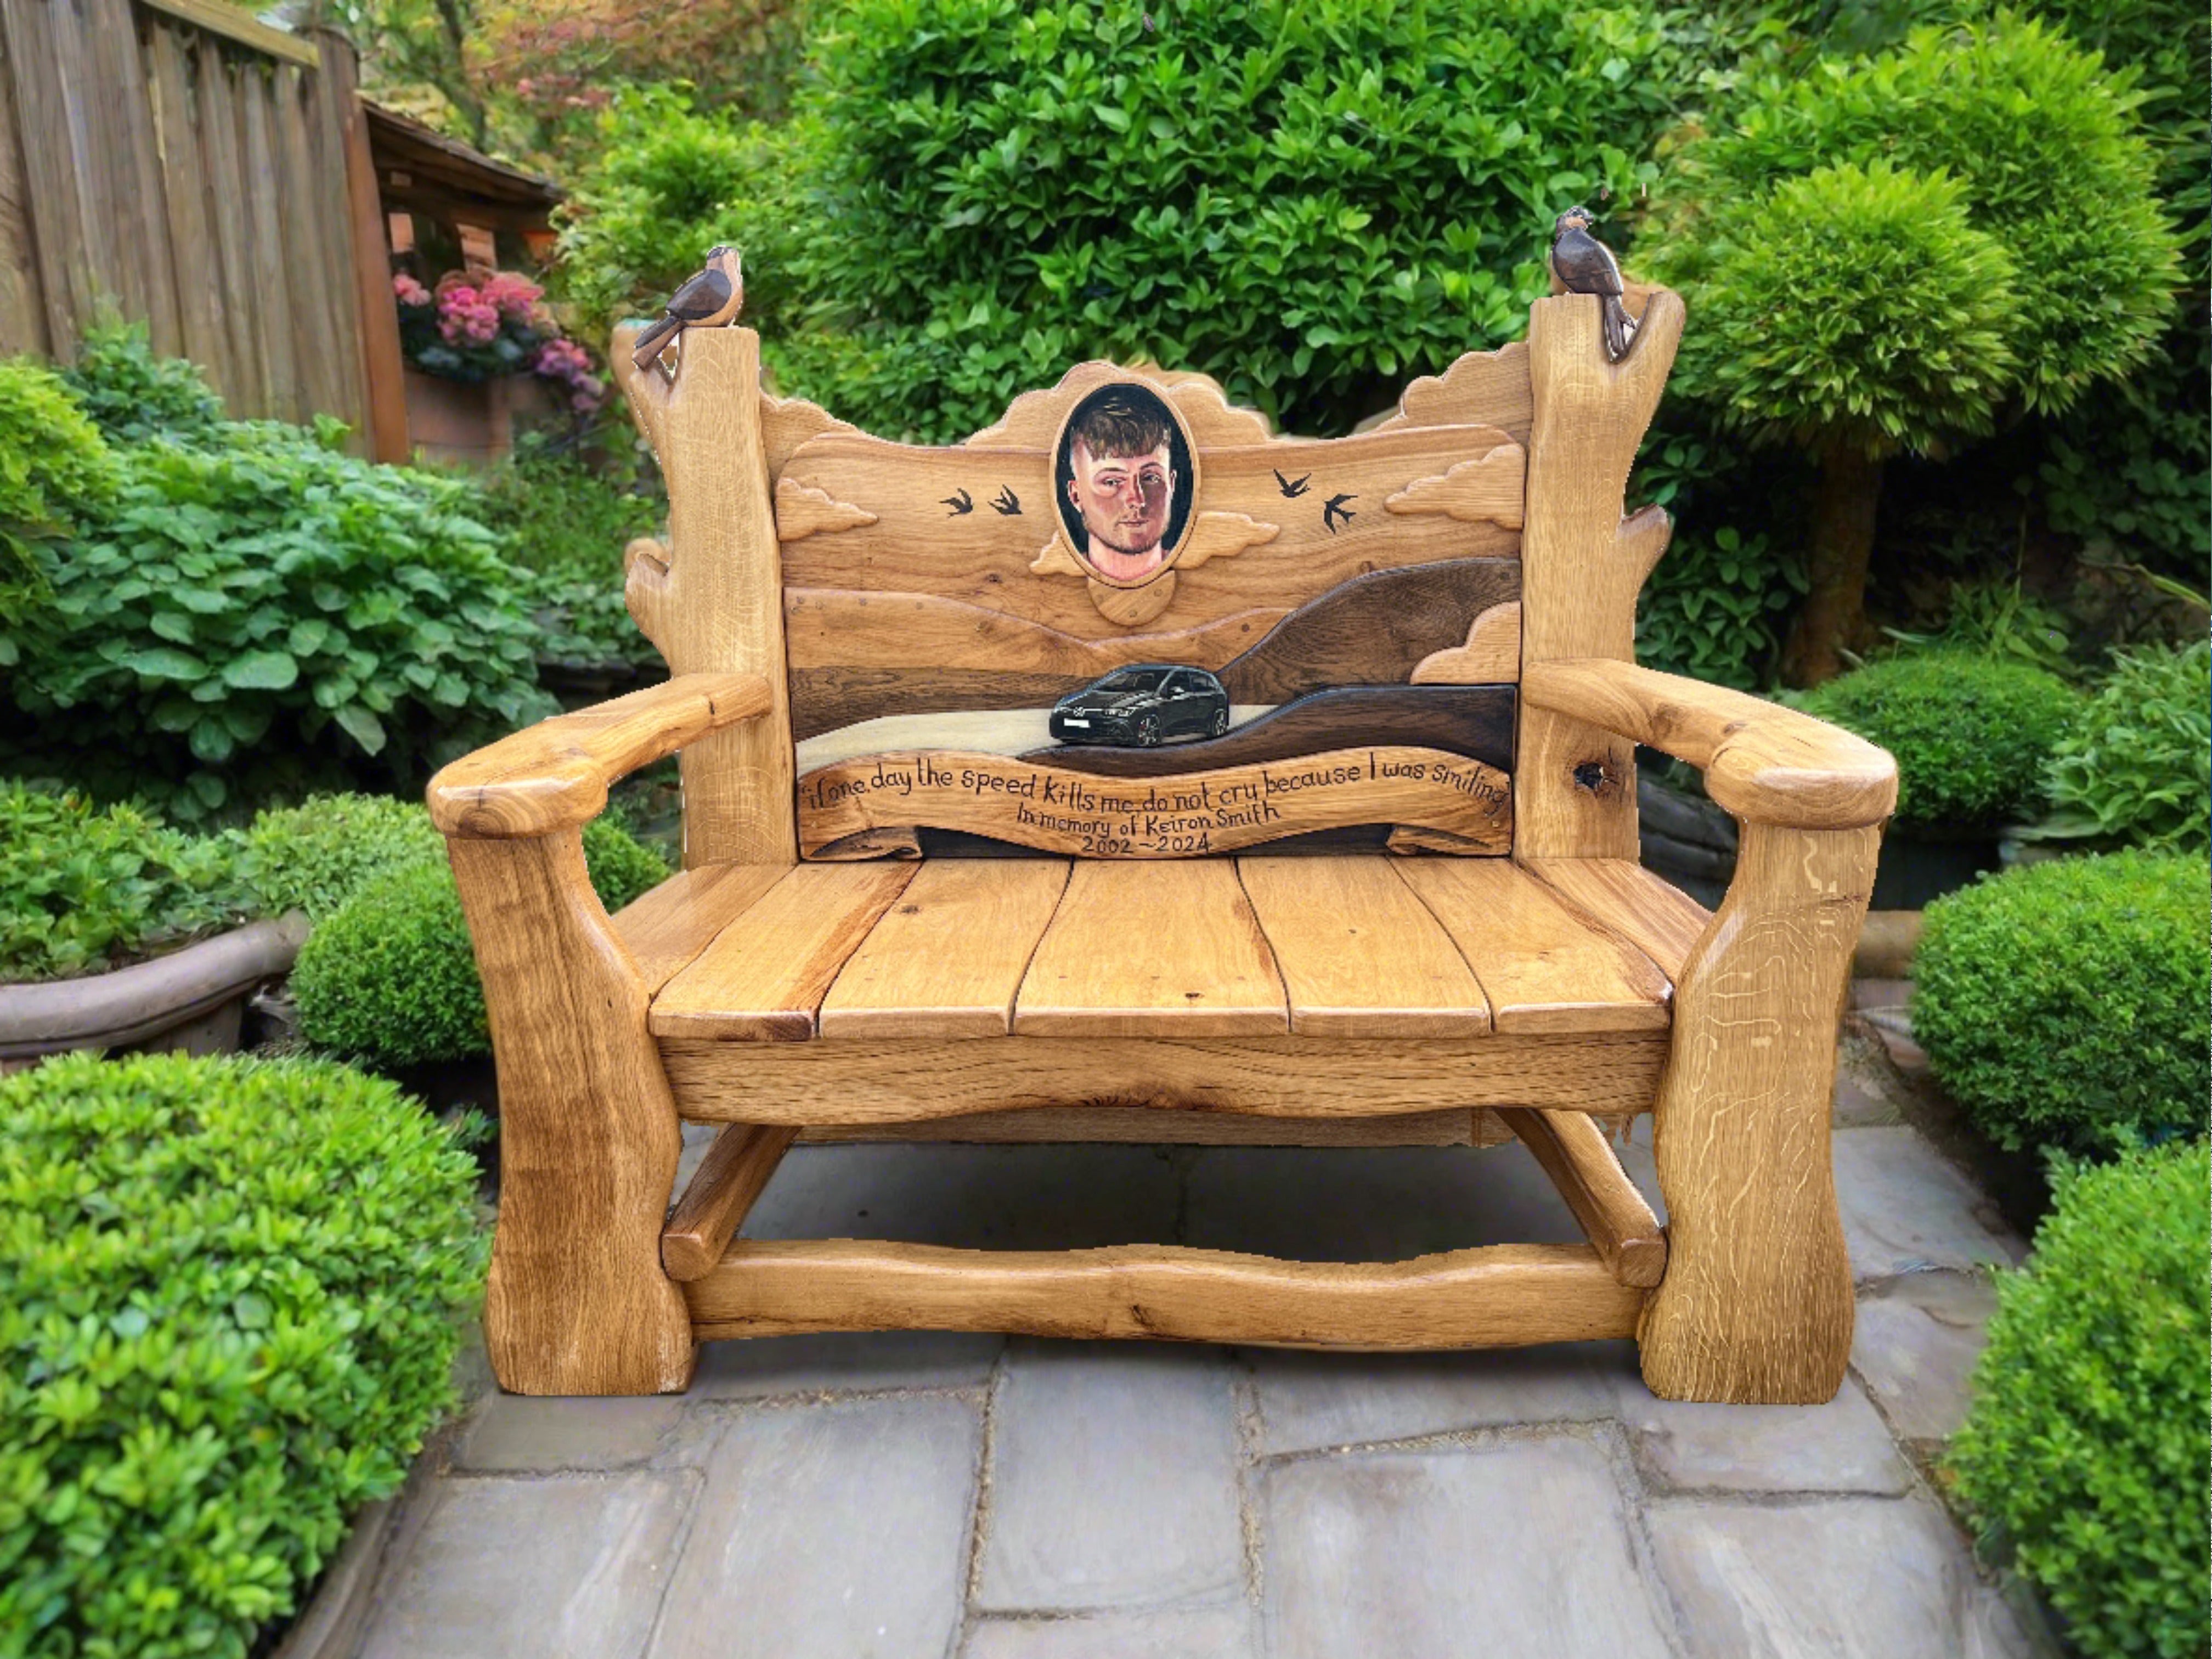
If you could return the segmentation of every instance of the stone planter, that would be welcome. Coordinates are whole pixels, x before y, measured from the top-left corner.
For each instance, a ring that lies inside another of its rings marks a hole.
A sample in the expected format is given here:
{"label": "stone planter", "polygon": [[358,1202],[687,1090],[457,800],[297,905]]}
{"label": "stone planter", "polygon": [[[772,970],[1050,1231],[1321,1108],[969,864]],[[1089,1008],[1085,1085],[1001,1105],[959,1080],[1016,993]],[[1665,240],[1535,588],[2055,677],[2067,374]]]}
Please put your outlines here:
{"label": "stone planter", "polygon": [[557,417],[553,400],[542,381],[529,374],[505,376],[473,385],[429,375],[410,368],[404,372],[404,384],[410,447],[423,461],[489,468],[511,453],[516,429],[549,422]]}
{"label": "stone planter", "polygon": [[237,1049],[244,1004],[262,981],[289,972],[309,930],[307,916],[295,911],[276,921],[259,921],[149,962],[94,976],[0,987],[0,1068],[15,1069],[46,1054],[70,1050],[229,1052]]}
{"label": "stone planter", "polygon": [[1971,884],[1978,874],[2001,867],[1999,844],[1996,837],[1946,837],[1911,833],[1893,825],[1885,835],[1870,902],[1871,909],[1918,911],[1936,898]]}

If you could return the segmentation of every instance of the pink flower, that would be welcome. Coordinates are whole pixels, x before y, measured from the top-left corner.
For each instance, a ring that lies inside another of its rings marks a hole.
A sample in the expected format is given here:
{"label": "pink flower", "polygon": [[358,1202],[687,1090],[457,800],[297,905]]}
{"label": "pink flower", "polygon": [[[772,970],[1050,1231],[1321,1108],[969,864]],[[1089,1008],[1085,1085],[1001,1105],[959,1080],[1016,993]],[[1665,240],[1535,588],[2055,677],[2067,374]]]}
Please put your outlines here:
{"label": "pink flower", "polygon": [[419,281],[407,272],[395,273],[392,288],[398,302],[404,307],[416,307],[430,305],[433,296]]}
{"label": "pink flower", "polygon": [[520,321],[527,320],[543,296],[542,288],[514,273],[498,272],[487,278],[482,291],[482,299],[507,316]]}

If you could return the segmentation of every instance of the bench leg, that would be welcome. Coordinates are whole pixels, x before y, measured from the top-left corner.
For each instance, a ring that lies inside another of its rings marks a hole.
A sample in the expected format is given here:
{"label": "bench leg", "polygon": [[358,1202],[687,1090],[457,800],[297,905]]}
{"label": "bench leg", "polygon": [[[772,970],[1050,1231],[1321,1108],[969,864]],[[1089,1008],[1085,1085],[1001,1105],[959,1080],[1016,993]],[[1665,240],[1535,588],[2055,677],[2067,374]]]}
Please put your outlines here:
{"label": "bench leg", "polygon": [[488,1344],[494,1370],[504,1389],[530,1395],[639,1395],[687,1388],[697,1352],[685,1299],[661,1267],[659,1238],[681,1151],[681,1128],[657,1048],[647,1029],[647,990],[590,887],[577,833],[523,840],[453,840],[448,844],[485,988],[501,1091],[501,1210],[485,1306]]}
{"label": "bench leg", "polygon": [[1639,1332],[1643,1376],[1662,1398],[1742,1403],[1819,1403],[1832,1398],[1843,1380],[1854,1330],[1853,1285],[1834,1193],[1830,1135],[1837,1031],[1851,956],[1869,894],[1881,829],[1803,831],[1747,824],[1735,878],[1711,928],[1692,953],[1676,988],[1673,1053],[1655,1110],[1655,1157],[1669,1222],[1666,1276],[1647,1304]]}

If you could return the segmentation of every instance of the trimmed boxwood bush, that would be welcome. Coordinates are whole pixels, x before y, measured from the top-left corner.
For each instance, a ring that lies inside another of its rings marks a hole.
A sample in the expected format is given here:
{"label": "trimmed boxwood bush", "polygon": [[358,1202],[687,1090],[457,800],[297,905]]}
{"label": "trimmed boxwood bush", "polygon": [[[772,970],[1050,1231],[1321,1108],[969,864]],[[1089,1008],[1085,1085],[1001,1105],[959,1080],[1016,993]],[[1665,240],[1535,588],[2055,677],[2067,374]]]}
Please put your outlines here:
{"label": "trimmed boxwood bush", "polygon": [[297,807],[265,810],[239,836],[240,875],[252,885],[264,915],[299,908],[318,921],[330,916],[367,881],[405,866],[442,863],[446,844],[420,802],[390,797],[334,793],[312,798]]}
{"label": "trimmed boxwood bush", "polygon": [[2199,641],[2183,649],[2153,647],[2119,658],[2108,678],[2057,746],[2051,767],[2051,799],[2063,815],[2077,815],[2094,833],[2154,848],[2204,850],[2212,834],[2207,811],[2212,808],[2212,641]]}
{"label": "trimmed boxwood bush", "polygon": [[2015,1150],[2046,1142],[2087,1150],[2107,1149],[2165,1131],[2203,1132],[2212,1077],[2207,1058],[2212,966],[2206,943],[2212,876],[2203,859],[2131,852],[2024,866],[1939,899],[1929,906],[1914,963],[1913,1029],[1936,1078],[1993,1141]]}
{"label": "trimmed boxwood bush", "polygon": [[2040,811],[2047,801],[2046,770],[2051,755],[2081,708],[2079,696],[2056,677],[2023,664],[1951,650],[1936,650],[1881,659],[1822,685],[1802,700],[1806,711],[1857,733],[1892,752],[1899,772],[1898,826],[1966,835],[1985,833]]}
{"label": "trimmed boxwood bush", "polygon": [[2202,1141],[2131,1156],[2110,1167],[2061,1170],[2055,1210],[2038,1231],[2035,1255],[2024,1271],[2005,1276],[1967,1420],[1948,1452],[1958,1489],[2067,1620],[2073,1644],[2088,1659],[2201,1659],[2208,1650],[2207,1422],[2212,1399],[2207,1379],[2209,1155]]}
{"label": "trimmed boxwood bush", "polygon": [[343,1539],[352,1510],[398,1489],[410,1459],[454,1398],[450,1376],[463,1313],[480,1291],[483,1252],[473,1209],[476,1162],[396,1087],[328,1062],[140,1057],[116,1063],[72,1054],[0,1080],[0,1650],[17,1654],[244,1659],[261,1626],[289,1612]]}
{"label": "trimmed boxwood bush", "polygon": [[[290,979],[306,1038],[320,1047],[385,1066],[461,1060],[489,1053],[487,1012],[460,900],[449,867],[441,862],[400,869],[365,884],[309,937]],[[661,860],[616,823],[602,818],[585,827],[584,852],[593,885],[609,911],[619,908],[670,874]]]}

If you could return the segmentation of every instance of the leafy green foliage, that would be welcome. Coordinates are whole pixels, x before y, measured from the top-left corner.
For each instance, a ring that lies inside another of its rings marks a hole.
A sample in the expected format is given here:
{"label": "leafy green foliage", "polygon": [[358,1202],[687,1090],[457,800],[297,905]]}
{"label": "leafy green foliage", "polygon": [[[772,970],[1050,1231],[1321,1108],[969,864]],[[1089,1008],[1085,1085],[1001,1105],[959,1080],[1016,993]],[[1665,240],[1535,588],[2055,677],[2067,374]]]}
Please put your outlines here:
{"label": "leafy green foliage", "polygon": [[2212,831],[2212,641],[2201,640],[2184,648],[2151,648],[2124,655],[2053,752],[2051,796],[2061,814],[2078,814],[2098,835],[2153,848],[2204,851]]}
{"label": "leafy green foliage", "polygon": [[2006,325],[2014,268],[1997,240],[1970,224],[1960,185],[1940,173],[1922,177],[1877,163],[1826,167],[1776,185],[1756,215],[1729,216],[1697,258],[1698,328],[1685,343],[1680,388],[1717,403],[1732,422],[1758,434],[1814,448],[1845,444],[1873,454],[1923,446],[1937,433],[1986,432],[2011,376]]}
{"label": "leafy green foliage", "polygon": [[2202,858],[2130,852],[2104,857],[2078,857],[2022,866],[1931,902],[1914,962],[1913,1029],[1936,1078],[1992,1139],[2014,1149],[2046,1144],[2100,1151],[2166,1131],[2203,1132],[2208,1116],[2208,1000],[2212,976],[2204,940],[2212,879]]}
{"label": "leafy green foliage", "polygon": [[419,801],[349,793],[314,796],[296,807],[264,810],[244,830],[233,831],[240,878],[253,891],[261,914],[274,915],[297,908],[318,921],[329,917],[364,884],[393,870],[442,862],[446,843]]}
{"label": "leafy green foliage", "polygon": [[[118,466],[98,428],[88,420],[54,373],[27,358],[0,360],[0,623],[11,623],[50,596],[45,571],[35,552],[38,544],[68,536],[79,518],[112,499],[118,482]],[[0,668],[15,663],[18,647],[11,635],[0,631]]]}
{"label": "leafy green foliage", "polygon": [[[1302,430],[1340,431],[1385,402],[1399,381],[1516,335],[1545,282],[1540,258],[1553,214],[1573,201],[1626,197],[1645,176],[1641,157],[1672,112],[1655,74],[1663,36],[1644,11],[1552,1],[1270,0],[1249,7],[1137,0],[846,0],[816,14],[799,118],[781,131],[726,127],[618,146],[578,192],[585,222],[568,244],[580,290],[612,296],[651,262],[630,251],[657,237],[690,258],[714,239],[735,240],[762,281],[788,280],[757,315],[805,305],[806,329],[769,331],[782,384],[882,429],[944,441],[993,421],[1012,398],[1091,356],[1153,361],[1215,374],[1236,397]],[[638,230],[598,240],[591,221],[613,214]]]}
{"label": "leafy green foliage", "polygon": [[[291,976],[304,1036],[319,1047],[384,1066],[465,1059],[490,1051],[487,1013],[463,911],[451,870],[441,862],[401,868],[364,884],[309,937]],[[618,825],[602,818],[585,827],[584,850],[593,887],[611,912],[668,876],[667,866]]]}
{"label": "leafy green foliage", "polygon": [[153,352],[144,325],[103,325],[85,331],[76,363],[64,375],[82,410],[112,441],[134,444],[163,437],[189,441],[210,438],[222,417],[222,403],[208,386],[200,369],[189,360],[163,357]]}
{"label": "leafy green foliage", "polygon": [[623,598],[623,550],[631,539],[656,533],[665,513],[665,500],[641,476],[633,452],[605,468],[588,465],[574,448],[559,450],[526,435],[511,459],[488,475],[471,512],[500,538],[510,564],[525,574],[538,629],[540,658],[584,662],[656,663],[657,653],[629,615]]}
{"label": "leafy green foliage", "polygon": [[257,1062],[158,1056],[111,1062],[72,1054],[0,1080],[0,1632],[10,1653],[177,1659],[245,1659],[260,1626],[291,1611],[342,1540],[353,1510],[396,1491],[426,1434],[453,1401],[450,1374],[463,1312],[478,1295],[484,1257],[473,1212],[474,1159],[392,1085],[323,1061]]}
{"label": "leafy green foliage", "polygon": [[1724,524],[1706,538],[1678,533],[1640,598],[1637,618],[1638,659],[1650,666],[1710,683],[1753,691],[1765,683],[1784,623],[1805,584],[1801,567],[1779,554],[1765,534],[1747,535]]}
{"label": "leafy green foliage", "polygon": [[121,449],[125,478],[115,506],[60,555],[41,549],[55,599],[22,634],[23,654],[8,693],[32,728],[0,736],[0,756],[27,774],[56,754],[98,795],[141,794],[183,819],[209,816],[240,794],[263,800],[364,777],[411,786],[429,766],[552,708],[535,684],[536,631],[520,609],[492,535],[470,518],[465,485],[337,454],[305,431],[272,422],[219,422],[191,444],[163,439]]}
{"label": "leafy green foliage", "polygon": [[1890,657],[1838,678],[1804,696],[1804,710],[1867,738],[1892,752],[1899,769],[1899,824],[1961,835],[1984,833],[2040,811],[2046,801],[2045,770],[2051,754],[2080,708],[2080,697],[2061,680],[2026,665],[1948,649]]}
{"label": "leafy green foliage", "polygon": [[1958,1488],[2066,1620],[2071,1644],[2087,1659],[2196,1659],[2208,1650],[2205,1425],[2212,1404],[2204,1355],[2208,1308],[2208,1153],[2202,1140],[2128,1158],[2112,1166],[2063,1171],[2054,1212],[2041,1224],[2028,1267],[2004,1276],[1966,1423],[1948,1453]]}
{"label": "leafy green foliage", "polygon": [[13,781],[0,781],[0,981],[31,981],[100,971],[237,919],[250,905],[230,848],[167,828],[135,805],[97,808],[76,793],[46,793]]}
{"label": "leafy green foliage", "polygon": [[[2002,11],[1989,21],[1915,30],[1898,50],[1858,62],[1825,61],[1758,88],[1732,120],[1684,147],[1662,190],[1657,235],[1638,247],[1645,268],[1683,286],[1700,324],[1685,339],[1688,384],[1727,400],[1745,419],[1795,428],[1835,422],[1838,436],[1918,448],[1952,432],[1986,430],[1992,402],[2015,399],[2031,410],[2063,410],[2093,383],[2122,374],[2149,356],[2170,313],[2180,271],[2178,240],[2153,196],[2156,159],[2136,123],[2130,81],[2045,25]],[[1976,270],[2002,286],[1995,312],[1966,279]],[[1822,318],[1821,296],[1861,307],[1849,323]],[[1808,351],[1823,367],[1788,373],[1790,351]],[[1897,256],[1908,248],[1940,268],[1919,271]],[[1725,359],[1747,350],[1762,361],[1731,372]],[[1762,347],[1756,294],[1771,301]],[[1928,400],[1919,410],[1904,398],[1918,381]],[[1835,183],[1808,189],[1825,172]]]}

